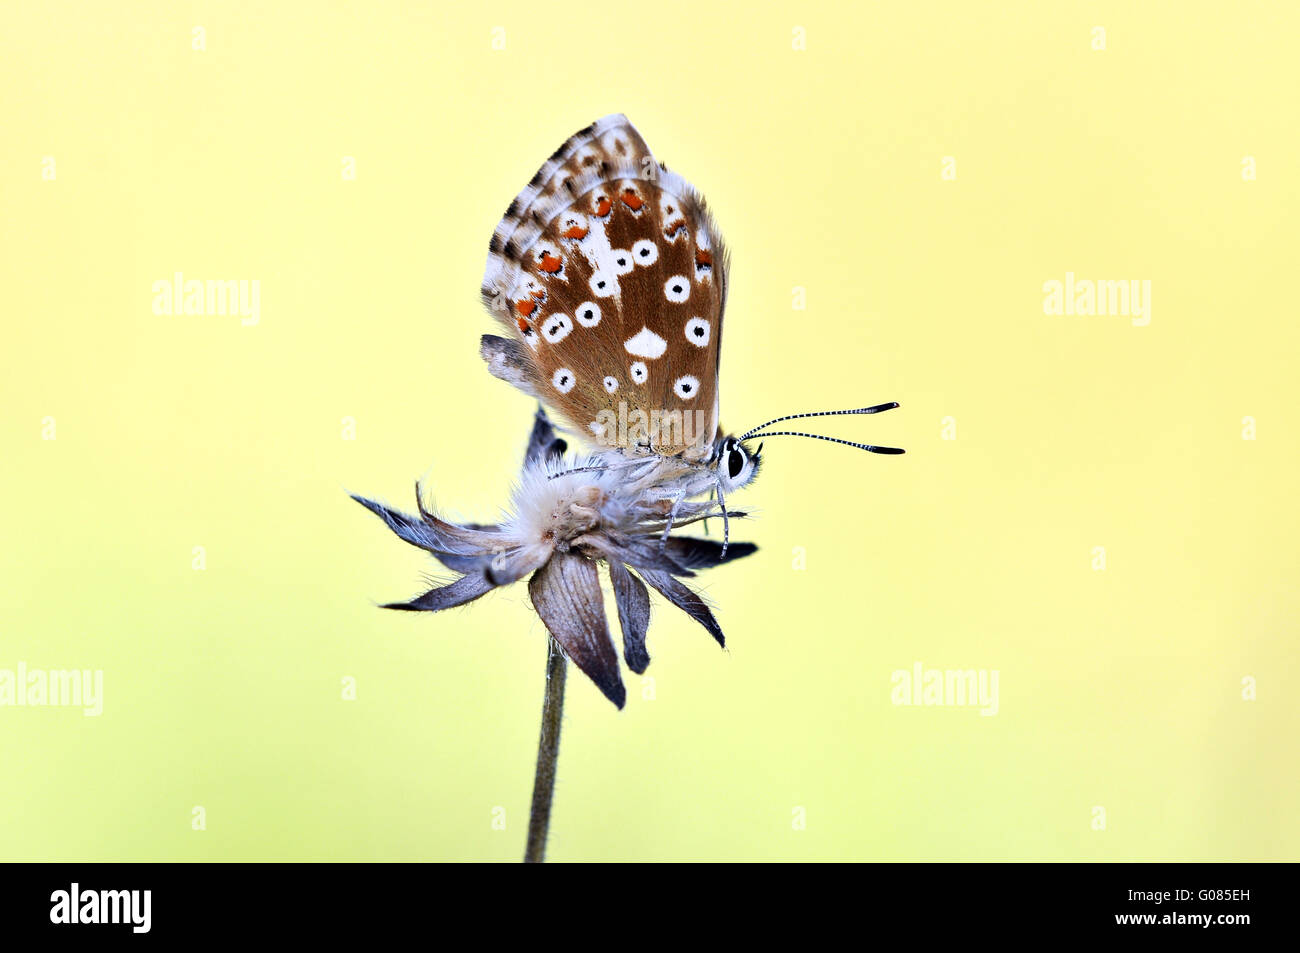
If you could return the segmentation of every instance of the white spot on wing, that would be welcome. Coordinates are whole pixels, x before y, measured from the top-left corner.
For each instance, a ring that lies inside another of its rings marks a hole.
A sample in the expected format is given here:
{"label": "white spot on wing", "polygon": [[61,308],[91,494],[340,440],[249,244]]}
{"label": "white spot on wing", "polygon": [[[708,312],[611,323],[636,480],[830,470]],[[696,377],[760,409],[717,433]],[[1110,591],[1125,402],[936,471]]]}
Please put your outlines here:
{"label": "white spot on wing", "polygon": [[709,321],[699,317],[693,317],[685,324],[685,336],[687,341],[698,347],[704,347],[709,343],[711,331]]}
{"label": "white spot on wing", "polygon": [[653,359],[657,358],[663,355],[667,347],[667,342],[661,337],[648,328],[644,326],[637,334],[625,341],[625,349],[632,355]]}
{"label": "white spot on wing", "polygon": [[555,344],[567,337],[572,330],[573,326],[572,321],[569,316],[561,313],[556,313],[546,318],[541,325],[542,334],[550,344]]}
{"label": "white spot on wing", "polygon": [[639,266],[648,266],[655,263],[659,256],[658,248],[654,241],[647,239],[641,239],[633,244],[631,251],[634,263]]}
{"label": "white spot on wing", "polygon": [[690,283],[685,276],[676,275],[669,278],[665,283],[665,295],[668,301],[675,303],[684,303],[690,296]]}
{"label": "white spot on wing", "polygon": [[648,369],[644,362],[636,361],[631,364],[629,369],[632,380],[638,384],[645,383],[648,377]]}
{"label": "white spot on wing", "polygon": [[684,375],[675,381],[673,387],[674,391],[678,397],[684,400],[689,400],[694,398],[699,389],[699,383],[698,379],[690,375]]}
{"label": "white spot on wing", "polygon": [[574,374],[570,369],[561,367],[554,372],[552,379],[553,386],[562,394],[566,394],[573,389],[576,382],[576,378]]}
{"label": "white spot on wing", "polygon": [[575,309],[575,316],[579,324],[587,328],[592,328],[599,324],[601,319],[602,313],[600,308],[595,302],[584,302]]}

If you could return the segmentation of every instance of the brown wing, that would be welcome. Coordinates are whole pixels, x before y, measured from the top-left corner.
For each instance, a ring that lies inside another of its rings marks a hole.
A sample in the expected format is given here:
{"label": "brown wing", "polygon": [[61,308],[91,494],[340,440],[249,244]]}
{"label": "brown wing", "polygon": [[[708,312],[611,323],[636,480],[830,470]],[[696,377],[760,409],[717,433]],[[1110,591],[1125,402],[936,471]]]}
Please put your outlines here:
{"label": "brown wing", "polygon": [[492,238],[483,288],[484,301],[510,331],[513,343],[485,337],[484,353],[494,373],[553,406],[577,432],[598,445],[648,445],[658,453],[704,452],[716,436],[718,408],[717,373],[726,287],[726,260],[720,237],[702,199],[687,182],[656,162],[636,130],[621,115],[606,117],[574,136],[552,156],[512,205]]}

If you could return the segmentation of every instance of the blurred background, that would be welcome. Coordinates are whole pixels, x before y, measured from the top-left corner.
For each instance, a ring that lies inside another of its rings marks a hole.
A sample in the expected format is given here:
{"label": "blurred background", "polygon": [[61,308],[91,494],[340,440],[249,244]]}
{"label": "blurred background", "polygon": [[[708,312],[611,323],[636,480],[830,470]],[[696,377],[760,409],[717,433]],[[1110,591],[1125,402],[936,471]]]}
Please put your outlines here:
{"label": "blurred background", "polygon": [[[521,584],[444,615],[389,613],[374,606],[418,594],[435,565],[346,497],[354,490],[411,510],[417,477],[451,515],[490,520],[506,502],[533,411],[530,400],[485,372],[476,342],[493,324],[476,299],[489,235],[508,202],[566,136],[607,112],[626,111],[659,157],[706,193],[734,253],[722,364],[722,422],[735,430],[787,412],[901,401],[887,416],[829,421],[821,432],[908,449],[892,459],[805,440],[770,441],[762,479],[735,501],[759,517],[735,529],[761,551],[701,578],[729,639],[725,653],[686,616],[657,601],[646,680],[625,671],[630,701],[619,713],[576,671],[570,679],[549,859],[1278,860],[1300,851],[1297,685],[1296,300],[1298,9],[1279,3],[834,4],[612,4],[574,16],[534,4],[148,2],[112,5],[6,4],[0,19],[0,271],[5,313],[0,418],[5,504],[0,511],[0,668],[102,670],[104,709],[0,705],[0,858],[8,860],[516,860],[522,855],[543,682],[546,637]],[[154,289],[182,278],[258,282],[256,314],[166,314]],[[899,703],[916,668],[997,675],[997,705]],[[1052,313],[1051,282],[1139,282],[1145,313]]]}

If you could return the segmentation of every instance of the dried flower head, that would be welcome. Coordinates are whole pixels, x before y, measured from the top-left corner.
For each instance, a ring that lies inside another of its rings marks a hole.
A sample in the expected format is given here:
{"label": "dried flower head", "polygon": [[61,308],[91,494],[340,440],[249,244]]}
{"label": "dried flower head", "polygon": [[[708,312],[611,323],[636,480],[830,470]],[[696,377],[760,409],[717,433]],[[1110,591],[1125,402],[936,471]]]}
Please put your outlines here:
{"label": "dried flower head", "polygon": [[[623,635],[625,663],[641,675],[650,663],[645,644],[650,604],[647,584],[702,625],[723,646],[724,634],[702,596],[680,581],[700,570],[754,553],[754,544],[733,542],[726,545],[707,539],[672,534],[672,530],[722,512],[713,500],[683,500],[681,490],[699,469],[681,459],[656,455],[637,457],[614,449],[565,463],[566,445],[539,406],[510,512],[497,525],[456,524],[424,508],[417,485],[418,519],[357,495],[352,497],[382,518],[402,540],[428,551],[459,577],[406,602],[384,606],[395,610],[436,611],[463,604],[530,574],[529,595],[545,626],[567,654],[616,706],[623,707],[626,696],[606,618],[596,563],[606,563]],[[744,517],[733,509],[729,518]]]}

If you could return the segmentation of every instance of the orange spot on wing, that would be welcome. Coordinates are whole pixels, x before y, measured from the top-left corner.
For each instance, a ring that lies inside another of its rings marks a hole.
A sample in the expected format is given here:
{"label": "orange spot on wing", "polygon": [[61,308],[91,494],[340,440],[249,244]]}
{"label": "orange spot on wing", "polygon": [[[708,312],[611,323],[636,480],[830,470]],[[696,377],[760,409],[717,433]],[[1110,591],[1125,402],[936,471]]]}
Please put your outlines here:
{"label": "orange spot on wing", "polygon": [[[516,310],[525,318],[532,315],[537,306],[536,302],[526,299],[516,302]],[[521,320],[522,325],[528,323]]]}
{"label": "orange spot on wing", "polygon": [[571,227],[561,236],[567,239],[581,240],[587,236],[589,230],[576,225]]}
{"label": "orange spot on wing", "polygon": [[634,211],[641,209],[644,204],[643,200],[632,190],[628,189],[623,194],[621,199],[624,204]]}
{"label": "orange spot on wing", "polygon": [[710,251],[703,249],[697,249],[695,255],[696,264],[702,266],[711,266],[713,262],[712,256]]}
{"label": "orange spot on wing", "polygon": [[544,252],[541,259],[540,264],[541,269],[545,272],[553,274],[559,271],[562,265],[562,259]]}
{"label": "orange spot on wing", "polygon": [[519,317],[516,322],[517,326],[521,333],[527,334],[531,329],[530,323],[523,317]]}
{"label": "orange spot on wing", "polygon": [[602,197],[597,200],[596,215],[602,217],[609,214],[611,207],[610,199]]}

